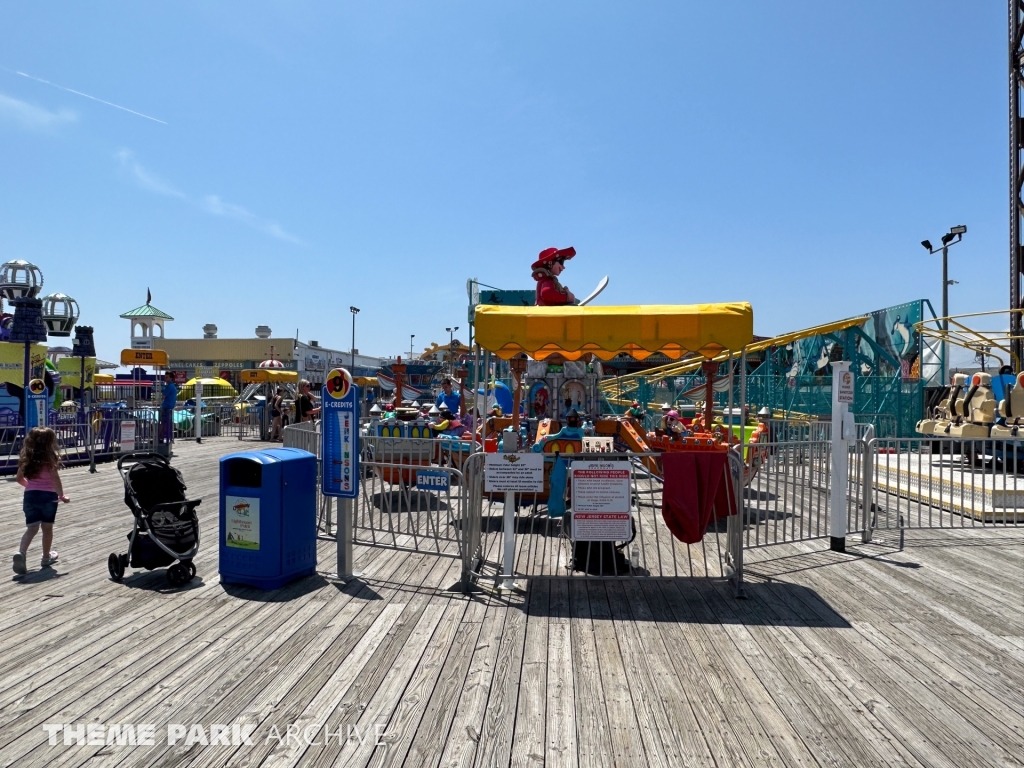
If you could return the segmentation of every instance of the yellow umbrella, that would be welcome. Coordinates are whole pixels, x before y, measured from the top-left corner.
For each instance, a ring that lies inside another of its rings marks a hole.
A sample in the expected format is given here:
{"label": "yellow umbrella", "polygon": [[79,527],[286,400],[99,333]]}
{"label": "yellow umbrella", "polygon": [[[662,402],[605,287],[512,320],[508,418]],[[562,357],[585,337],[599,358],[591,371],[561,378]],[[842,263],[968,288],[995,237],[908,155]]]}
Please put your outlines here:
{"label": "yellow umbrella", "polygon": [[237,392],[230,383],[220,378],[192,378],[183,384],[177,396],[179,400],[189,399],[195,396],[195,386],[198,380],[202,385],[204,397],[233,397],[237,396]]}

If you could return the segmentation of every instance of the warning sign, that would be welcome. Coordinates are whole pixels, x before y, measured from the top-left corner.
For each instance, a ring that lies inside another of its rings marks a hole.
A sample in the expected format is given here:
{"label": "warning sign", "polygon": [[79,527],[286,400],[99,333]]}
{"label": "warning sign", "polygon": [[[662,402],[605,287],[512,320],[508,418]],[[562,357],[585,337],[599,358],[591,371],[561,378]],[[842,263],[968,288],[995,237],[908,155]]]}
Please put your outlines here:
{"label": "warning sign", "polygon": [[848,370],[838,371],[839,388],[838,386],[838,403],[854,404],[854,384],[853,373]]}
{"label": "warning sign", "polygon": [[543,491],[544,456],[539,453],[488,453],[485,457],[485,490],[489,492],[516,492],[535,493]]}
{"label": "warning sign", "polygon": [[571,464],[572,480],[572,500],[573,508],[571,538],[575,540],[598,541],[626,541],[631,537],[630,470],[628,464],[616,462],[576,461]]}

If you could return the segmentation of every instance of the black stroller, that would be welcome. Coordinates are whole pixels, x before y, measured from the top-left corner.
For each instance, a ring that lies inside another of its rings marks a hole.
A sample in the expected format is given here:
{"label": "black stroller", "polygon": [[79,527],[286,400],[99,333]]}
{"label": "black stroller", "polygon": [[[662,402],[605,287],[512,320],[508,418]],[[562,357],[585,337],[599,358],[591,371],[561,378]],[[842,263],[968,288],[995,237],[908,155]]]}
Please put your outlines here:
{"label": "black stroller", "polygon": [[108,569],[112,580],[120,582],[127,566],[150,570],[168,566],[167,578],[172,586],[184,585],[195,576],[196,570],[192,560],[198,550],[200,536],[198,519],[195,510],[202,500],[188,500],[185,495],[186,487],[179,472],[171,466],[167,458],[153,453],[131,453],[119,458],[117,468],[122,477],[125,490],[125,503],[132,511],[134,518],[133,530],[128,534],[129,546],[127,554],[109,554]]}

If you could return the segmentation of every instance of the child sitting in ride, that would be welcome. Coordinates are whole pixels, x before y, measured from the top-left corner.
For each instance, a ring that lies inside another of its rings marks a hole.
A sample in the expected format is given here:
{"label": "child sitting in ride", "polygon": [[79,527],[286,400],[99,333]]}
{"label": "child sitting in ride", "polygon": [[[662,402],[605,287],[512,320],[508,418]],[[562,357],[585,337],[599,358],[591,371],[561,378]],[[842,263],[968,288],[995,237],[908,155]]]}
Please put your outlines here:
{"label": "child sitting in ride", "polygon": [[677,410],[669,410],[665,417],[665,425],[664,430],[667,437],[672,441],[678,441],[690,434],[681,421]]}
{"label": "child sitting in ride", "polygon": [[547,435],[536,442],[531,448],[532,452],[544,452],[544,446],[549,442],[560,440],[577,440],[582,441],[584,435],[584,431],[581,425],[580,417],[575,408],[570,409],[565,419],[566,424],[556,433]]}
{"label": "child sitting in ride", "polygon": [[458,436],[462,434],[462,425],[458,417],[453,415],[451,409],[446,403],[443,402],[437,406],[439,413],[437,419],[428,423],[435,437],[442,434]]}

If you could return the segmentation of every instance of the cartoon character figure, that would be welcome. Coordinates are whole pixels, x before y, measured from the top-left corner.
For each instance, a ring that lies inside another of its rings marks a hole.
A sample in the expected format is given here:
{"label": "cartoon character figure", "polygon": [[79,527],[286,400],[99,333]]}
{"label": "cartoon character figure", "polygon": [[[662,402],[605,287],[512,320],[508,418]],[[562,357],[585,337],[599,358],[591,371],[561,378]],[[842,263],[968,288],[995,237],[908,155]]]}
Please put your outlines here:
{"label": "cartoon character figure", "polygon": [[573,247],[563,249],[549,248],[542,251],[531,267],[533,276],[537,283],[535,302],[537,306],[556,306],[575,305],[577,301],[575,296],[568,288],[561,285],[558,278],[564,269],[564,262],[572,258],[577,253]]}
{"label": "cartoon character figure", "polygon": [[642,424],[646,414],[646,410],[641,405],[638,400],[633,400],[630,408],[626,410],[626,415],[637,420]]}
{"label": "cartoon character figure", "polygon": [[532,402],[532,406],[533,416],[539,419],[548,418],[549,394],[547,387],[542,384],[539,384],[534,387]]}
{"label": "cartoon character figure", "polygon": [[677,441],[687,434],[685,427],[682,423],[677,410],[669,410],[665,417],[665,432],[671,441]]}

